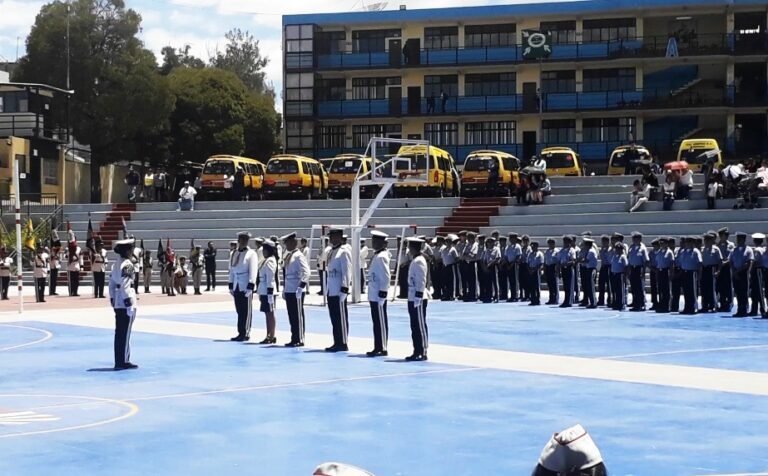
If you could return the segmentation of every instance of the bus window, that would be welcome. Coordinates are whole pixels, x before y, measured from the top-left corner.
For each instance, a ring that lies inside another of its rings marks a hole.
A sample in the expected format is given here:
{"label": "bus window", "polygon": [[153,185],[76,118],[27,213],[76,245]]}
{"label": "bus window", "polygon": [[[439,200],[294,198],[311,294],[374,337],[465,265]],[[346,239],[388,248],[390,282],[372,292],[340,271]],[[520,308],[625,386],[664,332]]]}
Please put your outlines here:
{"label": "bus window", "polygon": [[218,175],[233,175],[235,170],[233,161],[227,160],[208,160],[204,167],[203,174]]}
{"label": "bus window", "polygon": [[290,159],[287,160],[283,159],[274,159],[270,160],[267,166],[267,172],[273,174],[294,174],[299,173],[299,168],[296,160]]}

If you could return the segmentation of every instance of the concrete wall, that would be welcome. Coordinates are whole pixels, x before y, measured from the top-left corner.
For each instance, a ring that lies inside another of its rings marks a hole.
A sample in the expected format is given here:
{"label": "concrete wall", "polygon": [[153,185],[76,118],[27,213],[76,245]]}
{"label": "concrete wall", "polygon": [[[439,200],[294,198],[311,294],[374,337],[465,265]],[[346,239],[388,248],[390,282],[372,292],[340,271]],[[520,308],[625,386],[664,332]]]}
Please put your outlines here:
{"label": "concrete wall", "polygon": [[91,184],[90,169],[90,164],[71,161],[66,161],[64,169],[59,171],[63,176],[62,186],[63,190],[63,202],[68,204],[71,203],[88,203],[90,200],[90,188]]}
{"label": "concrete wall", "polygon": [[113,164],[101,167],[101,188],[102,190],[101,203],[120,203],[127,202],[128,190],[127,186],[124,182],[124,178],[128,171],[128,167],[122,165]]}
{"label": "concrete wall", "polygon": [[13,163],[17,155],[24,155],[24,169],[29,170],[30,144],[28,140],[14,137],[10,137],[0,140],[0,161],[4,166],[0,167],[0,192],[6,192],[6,186],[9,193],[14,194],[13,181],[12,182],[14,164]]}

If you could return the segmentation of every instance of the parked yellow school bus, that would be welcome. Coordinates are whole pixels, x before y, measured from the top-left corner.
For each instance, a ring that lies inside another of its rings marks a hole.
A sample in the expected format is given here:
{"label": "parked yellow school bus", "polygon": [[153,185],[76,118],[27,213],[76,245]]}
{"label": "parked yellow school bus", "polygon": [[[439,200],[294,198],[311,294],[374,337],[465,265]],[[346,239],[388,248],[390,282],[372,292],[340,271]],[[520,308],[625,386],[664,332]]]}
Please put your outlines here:
{"label": "parked yellow school bus", "polygon": [[[395,196],[421,196],[428,195],[440,197],[445,196],[455,196],[458,188],[458,175],[455,168],[455,162],[453,158],[447,151],[430,145],[427,152],[427,146],[421,145],[402,146],[396,156],[410,158],[414,173],[422,174],[422,180],[427,184],[403,182],[395,184],[393,188]],[[407,164],[404,162],[396,162],[396,172],[407,172]],[[424,176],[429,168],[428,176]]]}
{"label": "parked yellow school bus", "polygon": [[547,169],[546,171],[548,176],[579,176],[583,175],[580,156],[570,148],[566,147],[550,147],[542,150],[540,155],[547,163]]}
{"label": "parked yellow school bus", "polygon": [[264,196],[268,198],[287,197],[297,197],[309,199],[316,198],[324,198],[327,192],[328,178],[326,173],[319,161],[304,156],[283,154],[273,156],[267,163],[264,181]]}
{"label": "parked yellow school bus", "polygon": [[217,198],[228,199],[238,199],[242,198],[227,196],[232,189],[225,188],[224,182],[234,176],[237,168],[242,168],[244,172],[243,184],[245,194],[250,198],[261,198],[265,169],[263,163],[255,159],[228,155],[215,155],[208,158],[204,164],[201,176],[201,195],[207,199]]}
{"label": "parked yellow school bus", "polygon": [[[518,158],[511,154],[505,152],[490,150],[478,150],[470,153],[465,161],[461,176],[462,196],[470,196],[488,194],[505,196],[514,194],[520,182],[519,172],[520,168],[520,162]],[[488,182],[491,168],[494,163],[498,171],[498,180],[495,190],[488,190]]]}
{"label": "parked yellow school bus", "polygon": [[681,142],[678,152],[677,161],[685,160],[689,165],[689,169],[695,172],[700,172],[704,163],[708,160],[707,155],[711,155],[716,167],[720,168],[723,164],[722,154],[718,142],[714,139],[703,139],[686,139]]}
{"label": "parked yellow school bus", "polygon": [[[652,160],[651,154],[644,146],[638,145],[624,145],[615,148],[610,157],[608,168],[608,175],[624,175],[628,159],[629,160]],[[636,173],[635,170],[636,166],[630,164],[630,173]],[[636,154],[632,152],[633,147]]]}
{"label": "parked yellow school bus", "polygon": [[[369,173],[373,166],[373,160],[369,157],[357,154],[340,154],[333,159],[328,169],[329,179],[328,192],[329,198],[337,198],[350,197],[352,186],[357,176]],[[370,196],[374,195],[378,187],[369,185],[361,187],[361,195]]]}

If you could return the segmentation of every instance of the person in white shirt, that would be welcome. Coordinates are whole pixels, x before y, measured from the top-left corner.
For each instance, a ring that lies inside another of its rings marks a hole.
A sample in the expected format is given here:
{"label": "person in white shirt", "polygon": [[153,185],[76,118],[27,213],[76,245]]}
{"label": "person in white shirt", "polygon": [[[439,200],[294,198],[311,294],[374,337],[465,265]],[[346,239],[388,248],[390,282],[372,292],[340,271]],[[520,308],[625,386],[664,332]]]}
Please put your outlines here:
{"label": "person in white shirt", "polygon": [[359,266],[360,264],[360,294],[365,293],[366,271],[368,267],[368,261],[369,249],[366,244],[366,240],[364,238],[360,238]]}
{"label": "person in white shirt", "polygon": [[331,252],[331,245],[330,247],[327,237],[324,241],[324,246],[321,247],[321,251],[319,255],[317,260],[317,264],[318,272],[320,280],[320,291],[317,295],[323,295],[325,291],[327,276],[327,265],[328,257]]}
{"label": "person in white shirt", "polygon": [[191,270],[194,292],[195,295],[202,295],[200,290],[201,286],[204,264],[204,260],[202,250],[200,245],[195,245],[192,249],[190,255]]}
{"label": "person in white shirt", "polygon": [[430,296],[427,286],[428,274],[428,267],[426,259],[422,254],[423,240],[419,238],[408,238],[408,244],[409,252],[412,256],[412,260],[408,270],[408,308],[413,346],[413,354],[407,357],[405,361],[427,361],[428,331],[426,319],[427,302]]}
{"label": "person in white shirt", "polygon": [[332,248],[328,258],[328,275],[326,288],[327,298],[327,305],[333,330],[333,345],[325,349],[328,352],[348,351],[348,327],[347,298],[352,282],[352,268],[351,251],[348,245],[343,245],[343,229],[334,228],[328,231]]}
{"label": "person in white shirt", "polygon": [[[143,269],[143,261],[144,249],[140,247],[134,247],[133,254],[133,260],[135,273],[134,280],[134,289],[137,295],[139,294],[139,283],[140,279]],[[132,235],[130,238],[135,239]]]}
{"label": "person in white shirt", "polygon": [[50,260],[50,270],[49,293],[50,296],[55,296],[59,294],[56,292],[59,270],[60,270],[63,257],[62,254],[62,245],[57,230],[52,230]]}
{"label": "person in white shirt", "polygon": [[12,258],[9,257],[5,247],[0,245],[0,300],[9,300],[8,293],[10,285],[11,269],[13,262]]}
{"label": "person in white shirt", "polygon": [[119,256],[112,270],[109,283],[109,289],[110,301],[115,313],[115,326],[114,349],[115,370],[136,369],[138,366],[130,362],[130,340],[132,325],[136,316],[137,306],[137,301],[133,284],[135,273],[133,261],[134,240],[130,238],[115,242],[114,250]]}
{"label": "person in white shirt", "polygon": [[368,298],[373,323],[374,349],[365,354],[369,357],[387,356],[388,328],[387,301],[391,276],[390,262],[391,256],[387,248],[387,234],[380,231],[374,230],[371,234],[374,253],[368,271]]}
{"label": "person in white shirt", "polygon": [[456,247],[456,243],[459,239],[457,235],[453,234],[449,234],[445,239],[446,245],[442,253],[442,260],[444,268],[443,275],[443,288],[441,300],[446,301],[451,301],[455,300],[458,294],[457,289],[460,283],[459,266],[459,253]]}
{"label": "person in white shirt", "polygon": [[185,256],[179,256],[178,263],[174,271],[174,287],[177,293],[181,295],[186,295],[189,276],[189,272]]}
{"label": "person in white shirt", "polygon": [[305,292],[308,290],[310,275],[309,263],[303,251],[297,248],[298,242],[295,233],[291,233],[280,238],[287,250],[284,267],[285,271],[285,277],[283,291],[283,297],[286,303],[291,331],[291,341],[284,346],[288,347],[304,347],[305,321],[303,304]]}
{"label": "person in white shirt", "polygon": [[267,335],[259,344],[276,344],[275,294],[277,287],[277,277],[278,269],[276,253],[277,253],[277,244],[270,239],[264,241],[262,248],[264,258],[258,268],[258,275],[256,286],[260,301],[260,310],[265,314]]}
{"label": "person in white shirt", "polygon": [[630,207],[628,211],[630,213],[636,211],[644,204],[649,201],[651,189],[651,185],[647,183],[643,185],[639,180],[635,180],[633,186],[634,188],[631,194],[630,199]]}
{"label": "person in white shirt", "polygon": [[183,186],[179,193],[179,198],[177,207],[176,211],[179,211],[183,209],[186,210],[194,211],[194,202],[197,192],[194,187],[191,186],[189,181],[185,181]]}
{"label": "person in white shirt", "polygon": [[143,253],[142,268],[143,278],[145,293],[147,294],[151,293],[150,289],[152,277],[153,259],[151,253],[144,250],[143,245],[143,239],[142,242],[142,247]]}
{"label": "person in white shirt", "polygon": [[685,169],[681,174],[678,180],[677,193],[677,197],[675,198],[686,200],[689,198],[690,192],[693,189],[694,185],[693,171],[689,169]]}
{"label": "person in white shirt", "polygon": [[258,271],[258,262],[256,253],[247,246],[251,236],[249,232],[240,232],[237,237],[236,249],[230,253],[230,262],[228,284],[230,294],[233,296],[238,319],[237,324],[238,334],[229,340],[238,342],[249,341],[252,316],[252,295],[256,286]]}
{"label": "person in white shirt", "polygon": [[91,269],[93,273],[94,291],[94,298],[104,298],[105,275],[107,262],[107,251],[103,247],[103,242],[100,237],[95,240],[95,248],[91,255]]}
{"label": "person in white shirt", "polygon": [[49,264],[48,263],[48,255],[44,250],[42,244],[38,244],[34,260],[34,265],[33,274],[35,281],[35,288],[36,302],[41,303],[46,302],[45,297],[46,279],[48,275]]}
{"label": "person in white shirt", "polygon": [[67,263],[69,291],[69,296],[74,297],[78,297],[79,284],[80,280],[80,274],[83,264],[83,260],[81,248],[79,247],[74,239],[74,233],[68,247],[67,256]]}
{"label": "person in white shirt", "polygon": [[308,263],[310,262],[310,256],[311,256],[307,238],[302,237],[299,241],[299,248],[300,250],[304,255]]}

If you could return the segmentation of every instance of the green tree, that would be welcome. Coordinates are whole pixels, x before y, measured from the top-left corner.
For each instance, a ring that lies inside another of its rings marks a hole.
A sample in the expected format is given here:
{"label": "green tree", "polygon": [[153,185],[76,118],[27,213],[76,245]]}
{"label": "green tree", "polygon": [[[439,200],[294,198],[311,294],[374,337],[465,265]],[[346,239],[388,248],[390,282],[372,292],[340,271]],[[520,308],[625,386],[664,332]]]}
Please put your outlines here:
{"label": "green tree", "polygon": [[[91,147],[91,200],[98,203],[101,197],[100,182],[100,166],[122,160],[133,160],[141,154],[155,154],[146,142],[168,130],[168,119],[173,106],[173,98],[166,80],[157,73],[156,59],[137,37],[142,19],[135,11],[126,8],[123,0],[72,0],[70,14],[66,3],[55,1],[43,6],[27,39],[27,55],[21,59],[13,78],[18,81],[37,82],[63,87],[67,86],[67,58],[65,44],[68,14],[70,22],[70,37],[71,87],[75,92],[70,104],[71,126],[77,139]],[[159,160],[156,156],[148,159]]]}
{"label": "green tree", "polygon": [[250,32],[234,29],[226,33],[225,37],[228,42],[224,52],[217,52],[211,60],[211,66],[232,72],[238,76],[251,91],[274,94],[271,89],[266,87],[264,69],[270,60],[261,55],[259,43]]}
{"label": "green tree", "polygon": [[190,53],[191,46],[186,45],[182,48],[177,49],[171,46],[167,46],[162,49],[161,53],[163,60],[160,69],[160,74],[166,76],[171,73],[174,69],[182,67],[188,68],[199,69],[205,68],[206,66],[205,62],[201,59],[196,57]]}
{"label": "green tree", "polygon": [[274,99],[271,95],[252,93],[247,106],[247,118],[245,124],[245,148],[244,155],[265,161],[279,151],[278,135],[281,127],[281,117],[274,109]]}

